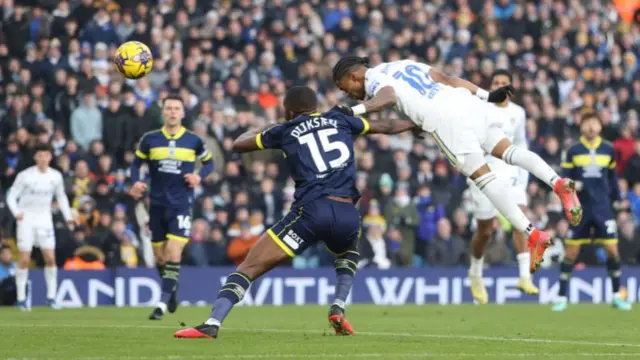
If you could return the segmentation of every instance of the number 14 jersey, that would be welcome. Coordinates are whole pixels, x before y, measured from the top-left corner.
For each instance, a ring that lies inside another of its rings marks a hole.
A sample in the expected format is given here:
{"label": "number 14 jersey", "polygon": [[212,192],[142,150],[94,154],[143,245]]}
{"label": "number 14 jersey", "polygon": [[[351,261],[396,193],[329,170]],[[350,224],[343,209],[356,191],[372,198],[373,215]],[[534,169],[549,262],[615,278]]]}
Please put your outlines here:
{"label": "number 14 jersey", "polygon": [[261,149],[281,149],[284,153],[295,183],[296,189],[294,196],[297,205],[303,205],[321,197],[330,196],[358,199],[360,195],[355,186],[355,171],[353,144],[353,139],[360,134],[365,134],[369,129],[369,123],[365,118],[347,116],[338,110],[332,109],[327,112],[302,115],[259,133],[256,138],[256,142]]}

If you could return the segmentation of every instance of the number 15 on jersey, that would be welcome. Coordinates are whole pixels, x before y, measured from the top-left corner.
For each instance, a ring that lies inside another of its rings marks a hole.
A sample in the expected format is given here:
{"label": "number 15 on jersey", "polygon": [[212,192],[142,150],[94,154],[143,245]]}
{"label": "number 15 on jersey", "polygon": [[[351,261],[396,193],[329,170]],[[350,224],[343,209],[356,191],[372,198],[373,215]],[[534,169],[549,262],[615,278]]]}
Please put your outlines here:
{"label": "number 15 on jersey", "polygon": [[[341,167],[350,157],[351,153],[347,145],[341,141],[331,141],[330,137],[338,133],[338,129],[333,128],[318,130],[317,133],[317,138],[312,132],[299,137],[298,140],[301,145],[305,145],[309,150],[317,171],[320,173],[326,172],[329,168],[333,169]],[[329,154],[337,151],[338,157],[332,160],[326,159],[336,156],[329,156]]]}

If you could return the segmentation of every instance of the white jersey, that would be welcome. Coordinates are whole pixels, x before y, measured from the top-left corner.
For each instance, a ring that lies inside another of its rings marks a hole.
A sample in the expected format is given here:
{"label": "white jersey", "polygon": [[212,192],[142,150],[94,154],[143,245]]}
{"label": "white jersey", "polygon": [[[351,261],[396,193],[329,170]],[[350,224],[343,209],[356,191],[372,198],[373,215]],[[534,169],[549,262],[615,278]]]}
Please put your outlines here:
{"label": "white jersey", "polygon": [[365,74],[365,92],[368,97],[373,97],[381,89],[388,86],[392,87],[396,94],[396,108],[407,116],[418,126],[429,133],[448,160],[465,175],[469,176],[484,163],[483,155],[492,151],[499,142],[506,137],[502,130],[496,126],[492,127],[491,112],[493,105],[475,96],[467,88],[450,86],[434,81],[429,74],[431,66],[410,60],[403,60],[382,64],[367,70]]}
{"label": "white jersey", "polygon": [[396,108],[412,120],[416,125],[421,126],[425,131],[433,132],[441,121],[446,121],[446,115],[450,112],[451,106],[455,103],[450,100],[453,88],[449,86],[436,82],[429,76],[430,65],[409,60],[402,60],[394,62],[383,63],[366,71],[365,78],[365,90],[368,97],[373,97],[382,87],[392,86],[396,93],[397,99]]}
{"label": "white jersey", "polygon": [[[489,115],[491,123],[490,127],[497,127],[501,129],[509,140],[516,146],[524,148],[528,148],[526,136],[526,114],[524,108],[510,101],[506,107],[492,106]],[[492,170],[509,181],[510,185],[527,185],[529,173],[516,166],[510,165],[499,159],[487,153],[486,158],[487,162]]]}
{"label": "white jersey", "polygon": [[22,213],[25,219],[32,223],[38,220],[44,223],[52,222],[52,202],[55,197],[66,221],[72,220],[72,215],[68,200],[64,188],[64,184],[62,174],[55,169],[49,168],[44,172],[40,171],[35,165],[20,172],[17,176],[7,195],[7,204],[14,217]]}
{"label": "white jersey", "polygon": [[[526,133],[525,129],[526,117],[524,109],[511,102],[505,107],[500,107],[492,104],[487,116],[490,118],[489,127],[496,129],[500,129],[509,140],[517,146],[523,147],[527,148]],[[502,159],[498,159],[487,153],[486,160],[489,166],[494,173],[505,181],[506,188],[504,189],[505,195],[515,202],[516,204],[525,206],[528,204],[526,190],[529,173],[518,167],[507,164]],[[477,187],[473,181],[468,180],[471,195],[474,202],[474,214],[477,220],[482,220],[491,219],[497,215],[497,211],[491,202]]]}

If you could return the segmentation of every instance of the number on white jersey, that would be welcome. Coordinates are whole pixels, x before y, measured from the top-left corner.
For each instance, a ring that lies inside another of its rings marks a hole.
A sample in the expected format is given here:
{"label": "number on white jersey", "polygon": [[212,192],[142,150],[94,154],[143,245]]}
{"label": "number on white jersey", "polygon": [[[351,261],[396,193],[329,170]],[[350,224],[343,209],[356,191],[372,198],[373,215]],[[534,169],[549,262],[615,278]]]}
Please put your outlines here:
{"label": "number on white jersey", "polygon": [[431,79],[428,72],[424,71],[414,64],[405,66],[404,70],[397,70],[393,75],[394,79],[402,80],[420,93],[430,99],[434,97],[440,89],[439,84]]}
{"label": "number on white jersey", "polygon": [[[327,171],[329,167],[333,169],[341,167],[349,158],[351,154],[347,145],[340,141],[330,141],[329,137],[338,133],[338,130],[334,128],[322,129],[317,132],[320,142],[320,147],[314,134],[315,133],[309,133],[299,137],[298,140],[300,144],[306,145],[309,149],[311,156],[318,171],[320,173]],[[332,151],[339,151],[339,158],[329,161],[328,167],[324,155],[322,155]]]}

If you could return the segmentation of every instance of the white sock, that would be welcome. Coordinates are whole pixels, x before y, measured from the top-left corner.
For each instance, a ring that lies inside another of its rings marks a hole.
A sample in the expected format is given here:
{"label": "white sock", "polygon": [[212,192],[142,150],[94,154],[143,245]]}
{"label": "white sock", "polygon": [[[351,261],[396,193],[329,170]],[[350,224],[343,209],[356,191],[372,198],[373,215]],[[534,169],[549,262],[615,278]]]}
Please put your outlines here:
{"label": "white sock", "polygon": [[528,252],[525,252],[517,254],[517,259],[519,271],[519,274],[520,278],[530,278],[530,253]]}
{"label": "white sock", "polygon": [[220,327],[221,325],[220,321],[213,318],[209,318],[205,323],[207,325],[214,325]]}
{"label": "white sock", "polygon": [[338,306],[342,309],[344,310],[345,308],[345,301],[339,299],[335,299],[337,300],[334,300],[333,305],[337,305]]}
{"label": "white sock", "polygon": [[514,228],[519,231],[525,233],[528,237],[534,229],[533,225],[532,225],[518,205],[505,194],[504,189],[508,188],[502,179],[497,178],[493,172],[490,172],[475,179],[475,183],[480,190],[486,195],[500,213],[507,218]]}
{"label": "white sock", "polygon": [[46,284],[47,292],[47,299],[54,299],[55,301],[57,289],[57,270],[58,270],[56,266],[48,266],[44,268],[44,272]]}
{"label": "white sock", "polygon": [[470,266],[469,271],[470,275],[480,277],[484,276],[483,275],[483,263],[484,257],[476,258],[472,255],[470,258]]}
{"label": "white sock", "polygon": [[527,149],[511,145],[503,154],[503,159],[506,163],[517,166],[524,169],[546,183],[553,189],[555,183],[560,177],[545,161],[533,152]]}
{"label": "white sock", "polygon": [[16,268],[15,273],[16,284],[17,290],[17,301],[26,301],[26,286],[28,279],[28,269]]}
{"label": "white sock", "polygon": [[163,302],[159,302],[156,307],[161,309],[163,313],[165,313],[167,309],[167,305],[164,303]]}

